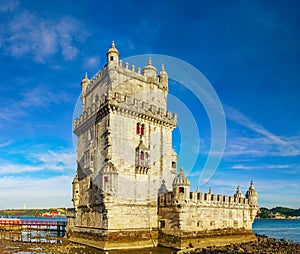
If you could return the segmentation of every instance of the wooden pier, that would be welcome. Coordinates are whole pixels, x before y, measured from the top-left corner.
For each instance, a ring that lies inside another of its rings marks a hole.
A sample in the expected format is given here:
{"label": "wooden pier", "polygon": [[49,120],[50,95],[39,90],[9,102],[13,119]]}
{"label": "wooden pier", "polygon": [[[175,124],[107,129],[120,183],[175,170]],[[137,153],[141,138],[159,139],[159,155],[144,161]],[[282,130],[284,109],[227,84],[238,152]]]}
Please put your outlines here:
{"label": "wooden pier", "polygon": [[[29,236],[25,240],[26,241],[31,241],[34,235],[37,236],[34,238],[39,238],[38,241],[39,241],[43,238],[50,238],[50,232],[56,232],[56,237],[64,236],[66,229],[66,221],[46,220],[24,220],[20,219],[0,218],[0,229],[1,237],[10,238],[19,241],[24,241],[24,236],[24,234]],[[41,232],[45,232],[43,237]],[[22,235],[23,232],[23,237]]]}

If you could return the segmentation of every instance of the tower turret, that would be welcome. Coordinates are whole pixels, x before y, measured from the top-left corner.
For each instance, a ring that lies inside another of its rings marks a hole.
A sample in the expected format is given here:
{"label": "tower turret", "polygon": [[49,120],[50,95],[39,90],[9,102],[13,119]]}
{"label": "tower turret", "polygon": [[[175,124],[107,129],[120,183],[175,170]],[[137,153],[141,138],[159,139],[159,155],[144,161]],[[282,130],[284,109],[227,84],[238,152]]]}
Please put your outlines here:
{"label": "tower turret", "polygon": [[119,54],[120,56],[119,52],[115,46],[114,40],[113,42],[112,40],[112,44],[110,49],[108,50],[107,55],[107,65],[109,66],[113,64],[118,64],[119,58]]}
{"label": "tower turret", "polygon": [[77,210],[79,203],[79,194],[80,196],[79,189],[79,185],[78,174],[76,174],[72,183],[73,187],[73,197],[72,199],[75,210]]}
{"label": "tower turret", "polygon": [[82,108],[84,111],[85,105],[85,99],[87,84],[91,81],[88,78],[88,76],[87,71],[85,75],[85,76],[81,82],[81,86],[82,90],[81,94],[82,104]]}
{"label": "tower turret", "polygon": [[157,73],[157,69],[152,65],[152,60],[149,56],[148,61],[148,65],[143,68],[142,72],[144,76],[149,77],[156,77]]}
{"label": "tower turret", "polygon": [[249,204],[254,206],[258,206],[258,196],[257,192],[254,187],[254,183],[252,179],[248,192],[247,190],[245,197],[249,199]]}
{"label": "tower turret", "polygon": [[244,198],[244,197],[240,189],[240,187],[238,184],[237,189],[237,190],[235,194],[234,195],[235,198]]}
{"label": "tower turret", "polygon": [[164,64],[162,64],[161,70],[159,74],[160,82],[162,83],[166,83],[164,84],[168,85],[168,75],[166,71],[165,70]]}
{"label": "tower turret", "polygon": [[173,193],[176,200],[181,201],[187,200],[189,199],[190,191],[190,183],[187,177],[185,176],[183,168],[180,168],[180,171],[178,175],[174,178],[172,186],[173,188]]}

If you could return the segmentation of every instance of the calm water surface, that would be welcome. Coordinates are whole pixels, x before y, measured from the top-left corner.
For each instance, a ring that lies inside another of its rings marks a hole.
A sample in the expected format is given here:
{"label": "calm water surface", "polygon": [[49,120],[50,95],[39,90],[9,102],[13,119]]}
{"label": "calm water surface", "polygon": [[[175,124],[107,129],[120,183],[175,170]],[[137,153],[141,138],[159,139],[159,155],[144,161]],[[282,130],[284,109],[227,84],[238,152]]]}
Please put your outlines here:
{"label": "calm water surface", "polygon": [[[259,234],[266,235],[266,236],[275,238],[279,240],[283,238],[288,241],[292,241],[296,243],[300,243],[300,219],[294,220],[278,220],[264,219],[254,220],[253,227],[253,232]],[[155,254],[160,254],[160,253],[164,254],[171,253],[173,250],[166,248],[159,247],[155,248],[140,250],[130,250],[126,251],[126,250],[111,252],[109,253],[114,254],[128,253],[137,254],[146,254],[150,253]],[[100,254],[105,252],[95,249],[91,249],[91,253]],[[19,252],[19,254],[28,254],[33,252]],[[32,219],[31,217],[27,219]],[[50,218],[45,218],[48,219]],[[40,252],[35,252],[38,253]]]}
{"label": "calm water surface", "polygon": [[261,234],[278,239],[278,240],[283,239],[295,242],[296,243],[300,243],[300,219],[259,219],[254,221],[253,226],[253,232],[259,234]]}

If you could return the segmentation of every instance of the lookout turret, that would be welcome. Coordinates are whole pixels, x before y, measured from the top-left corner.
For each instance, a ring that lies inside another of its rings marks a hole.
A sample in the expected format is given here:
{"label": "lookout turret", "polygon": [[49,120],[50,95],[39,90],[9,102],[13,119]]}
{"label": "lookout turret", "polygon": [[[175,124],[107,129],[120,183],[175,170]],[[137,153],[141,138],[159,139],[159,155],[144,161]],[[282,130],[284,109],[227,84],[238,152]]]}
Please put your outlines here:
{"label": "lookout turret", "polygon": [[82,104],[82,108],[84,111],[85,105],[85,98],[87,85],[90,81],[88,77],[87,71],[85,75],[85,76],[81,82],[82,94],[81,92]]}
{"label": "lookout turret", "polygon": [[112,43],[112,44],[110,49],[108,50],[107,55],[107,62],[108,66],[114,64],[114,63],[118,63],[120,54],[116,47],[115,48],[115,44],[113,40]]}
{"label": "lookout turret", "polygon": [[148,62],[147,66],[144,67],[142,71],[143,75],[147,77],[156,77],[157,73],[157,69],[152,65],[152,60],[149,56],[148,61]]}
{"label": "lookout turret", "polygon": [[236,193],[234,195],[235,198],[244,198],[244,197],[240,189],[240,186],[238,185]]}
{"label": "lookout turret", "polygon": [[254,187],[254,183],[252,180],[249,188],[249,189],[246,193],[246,198],[250,199],[249,200],[249,204],[255,206],[259,205],[258,204],[258,196],[257,192]]}
{"label": "lookout turret", "polygon": [[190,182],[184,173],[184,169],[180,167],[180,171],[178,175],[174,178],[172,186],[173,188],[173,193],[175,197],[175,199],[180,200],[186,200],[189,198],[190,188]]}

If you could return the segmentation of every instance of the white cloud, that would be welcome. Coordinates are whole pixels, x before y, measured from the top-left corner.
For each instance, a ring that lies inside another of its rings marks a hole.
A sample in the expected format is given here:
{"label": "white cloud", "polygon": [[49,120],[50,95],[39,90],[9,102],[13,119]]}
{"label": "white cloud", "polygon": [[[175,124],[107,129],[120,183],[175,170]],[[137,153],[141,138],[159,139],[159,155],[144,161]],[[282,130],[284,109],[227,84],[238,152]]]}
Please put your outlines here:
{"label": "white cloud", "polygon": [[232,121],[238,124],[254,131],[267,137],[275,143],[279,144],[283,144],[283,145],[287,144],[286,142],[279,137],[275,135],[266,129],[262,126],[252,121],[247,117],[240,112],[233,108],[228,106],[225,107],[226,117]]}
{"label": "white cloud", "polygon": [[70,61],[77,57],[79,53],[78,43],[83,41],[87,38],[87,33],[80,22],[74,18],[66,17],[50,20],[37,16],[37,15],[27,11],[22,11],[12,19],[8,25],[2,28],[4,35],[2,39],[2,47],[7,54],[17,57],[32,57],[35,62],[40,63],[45,63],[52,56],[60,53],[64,60]]}
{"label": "white cloud", "polygon": [[44,169],[43,167],[39,166],[31,166],[19,164],[5,164],[0,166],[0,175],[5,175],[9,174],[9,175],[13,174],[17,174],[27,172],[31,172],[40,171]]}
{"label": "white cloud", "polygon": [[5,120],[10,120],[10,119],[6,114],[0,113],[0,118],[4,119]]}
{"label": "white cloud", "polygon": [[35,154],[31,157],[38,159],[47,169],[57,171],[71,170],[72,171],[76,170],[76,157],[74,153],[67,153],[63,152],[57,153],[59,152],[48,151],[48,153],[39,154]]}
{"label": "white cloud", "polygon": [[71,185],[73,177],[71,176],[62,176],[54,177],[43,179],[38,179],[34,177],[29,176],[25,177],[13,176],[15,177],[9,176],[11,177],[4,177],[0,178],[0,207],[5,208],[22,208],[25,202],[28,208],[35,208],[58,207],[71,207]]}
{"label": "white cloud", "polygon": [[6,147],[12,144],[14,142],[10,140],[11,141],[7,141],[3,143],[0,143],[0,149],[2,147]]}
{"label": "white cloud", "polygon": [[83,67],[83,68],[88,69],[98,68],[100,63],[100,61],[99,56],[94,56],[90,57],[87,57],[84,62]]}
{"label": "white cloud", "polygon": [[24,163],[14,163],[5,161],[1,161],[0,170],[0,175],[17,175],[23,173],[32,173],[42,171],[45,173],[48,173],[54,171],[62,171],[60,172],[75,171],[76,169],[76,157],[74,153],[70,152],[69,153],[65,152],[57,152],[49,151],[46,153],[42,153],[32,154],[28,155],[28,162]]}
{"label": "white cloud", "polygon": [[32,110],[39,108],[44,108],[42,109],[48,108],[52,105],[54,105],[71,101],[72,99],[70,95],[64,92],[57,90],[56,89],[53,93],[48,86],[38,86],[32,89],[32,87],[28,90],[22,93],[20,99],[16,101],[6,100],[5,99],[1,101],[2,107],[2,111],[0,115],[0,119],[2,119],[10,121],[14,121],[19,118],[28,116]]}
{"label": "white cloud", "polygon": [[4,13],[8,12],[12,12],[13,11],[18,7],[19,3],[19,1],[11,0],[6,0],[1,2],[0,3],[0,12]]}
{"label": "white cloud", "polygon": [[61,102],[65,102],[71,100],[70,96],[64,92],[58,91],[53,92],[46,87],[44,86],[38,86],[34,88],[27,91],[27,92],[23,93],[23,97],[22,99],[18,104],[25,108],[30,107],[47,107],[52,104],[57,104]]}
{"label": "white cloud", "polygon": [[258,157],[267,156],[300,156],[300,136],[287,137],[281,136],[276,135],[271,132],[260,125],[251,120],[240,112],[230,107],[227,106],[225,107],[226,117],[230,120],[237,124],[246,128],[252,131],[254,135],[250,136],[250,135],[245,136],[241,134],[241,132],[228,131],[228,135],[226,147],[225,152],[225,156],[249,155]]}
{"label": "white cloud", "polygon": [[225,152],[225,156],[238,156],[247,155],[256,157],[273,156],[285,157],[294,156],[300,156],[300,136],[288,137],[280,137],[285,143],[283,144],[279,143],[275,143],[267,137],[249,137],[237,136],[229,132],[229,137],[227,140]]}
{"label": "white cloud", "polygon": [[264,169],[283,169],[294,168],[298,168],[299,166],[300,165],[290,164],[285,164],[287,165],[281,164],[277,164],[261,165],[257,166],[253,165],[247,166],[249,165],[238,164],[236,165],[234,165],[230,168],[235,169],[251,170]]}

